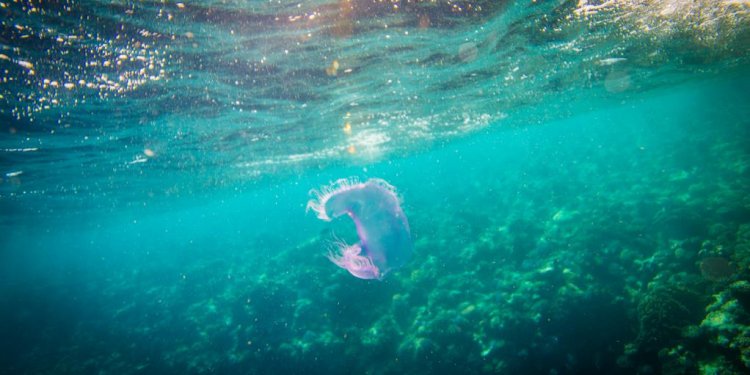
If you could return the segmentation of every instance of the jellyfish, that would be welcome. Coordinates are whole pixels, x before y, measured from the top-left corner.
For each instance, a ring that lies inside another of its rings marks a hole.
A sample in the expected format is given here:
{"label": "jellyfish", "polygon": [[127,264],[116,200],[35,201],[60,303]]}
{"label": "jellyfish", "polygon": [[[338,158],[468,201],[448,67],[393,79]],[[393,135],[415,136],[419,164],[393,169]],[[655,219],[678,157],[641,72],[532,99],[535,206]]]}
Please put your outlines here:
{"label": "jellyfish", "polygon": [[363,279],[382,279],[389,271],[402,266],[410,259],[413,249],[408,221],[402,209],[394,187],[382,179],[370,179],[363,183],[353,179],[340,179],[327,186],[310,191],[314,198],[308,202],[307,209],[314,211],[319,219],[329,221],[345,214],[351,218],[355,225],[359,242],[349,245],[342,241],[335,241],[333,250],[329,250],[328,257],[334,264],[349,271],[353,276]]}

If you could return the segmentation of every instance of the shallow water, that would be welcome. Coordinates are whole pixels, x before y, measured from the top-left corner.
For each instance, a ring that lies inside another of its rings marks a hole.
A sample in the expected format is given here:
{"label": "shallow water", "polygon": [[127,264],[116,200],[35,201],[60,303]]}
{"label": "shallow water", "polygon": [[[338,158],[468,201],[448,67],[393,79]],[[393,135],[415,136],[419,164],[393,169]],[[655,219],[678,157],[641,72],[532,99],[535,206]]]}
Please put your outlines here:
{"label": "shallow water", "polygon": [[[746,2],[621,2],[618,8],[588,1],[495,2],[314,2],[118,3],[74,2],[50,6],[0,2],[0,173],[0,373],[587,373],[746,372],[750,366],[746,340],[750,332],[750,146],[749,16]],[[332,237],[355,243],[354,227],[347,219],[324,223],[305,210],[310,191],[344,177],[381,178],[396,187],[413,233],[414,253],[409,263],[379,281],[358,280],[325,259]]]}

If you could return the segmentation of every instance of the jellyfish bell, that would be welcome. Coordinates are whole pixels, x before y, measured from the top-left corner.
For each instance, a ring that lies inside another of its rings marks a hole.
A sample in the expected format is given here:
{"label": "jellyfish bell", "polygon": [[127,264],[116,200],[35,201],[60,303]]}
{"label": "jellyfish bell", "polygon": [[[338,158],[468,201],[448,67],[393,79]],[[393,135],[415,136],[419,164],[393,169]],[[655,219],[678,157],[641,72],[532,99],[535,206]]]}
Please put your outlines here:
{"label": "jellyfish bell", "polygon": [[334,264],[349,271],[353,276],[364,279],[381,279],[391,270],[402,266],[410,259],[413,249],[408,221],[402,209],[394,187],[382,179],[371,179],[363,183],[355,179],[341,179],[318,190],[311,191],[313,198],[307,204],[308,210],[314,211],[321,220],[330,221],[343,215],[349,216],[354,221],[359,241],[351,246],[339,241],[327,256]]}

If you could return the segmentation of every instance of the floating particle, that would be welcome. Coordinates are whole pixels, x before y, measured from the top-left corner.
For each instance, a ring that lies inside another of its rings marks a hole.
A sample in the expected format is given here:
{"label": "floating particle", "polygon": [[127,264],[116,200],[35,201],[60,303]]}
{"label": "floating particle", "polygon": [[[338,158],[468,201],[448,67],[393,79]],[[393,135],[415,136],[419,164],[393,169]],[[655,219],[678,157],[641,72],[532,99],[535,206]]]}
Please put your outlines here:
{"label": "floating particle", "polygon": [[419,19],[419,27],[423,29],[430,27],[431,21],[428,15],[424,14],[426,15],[421,15]]}
{"label": "floating particle", "polygon": [[470,62],[476,59],[478,55],[478,50],[475,44],[471,42],[467,42],[460,45],[458,51],[458,56],[461,61],[466,62]]}
{"label": "floating particle", "polygon": [[629,89],[631,85],[631,81],[629,73],[625,70],[614,70],[609,72],[605,78],[604,85],[605,89],[609,92],[614,93],[620,93],[625,91]]}
{"label": "floating particle", "polygon": [[627,59],[625,58],[603,58],[605,59],[600,59],[598,62],[599,65],[606,66],[613,65],[617,63],[627,61]]}
{"label": "floating particle", "polygon": [[129,165],[138,164],[147,162],[147,160],[149,159],[138,156],[135,159],[127,163]]}
{"label": "floating particle", "polygon": [[34,67],[32,63],[27,61],[22,60],[18,60],[17,63],[21,66],[28,69],[33,69]]}
{"label": "floating particle", "polygon": [[339,64],[338,60],[333,60],[331,64],[326,68],[326,74],[329,76],[336,76],[340,65]]}

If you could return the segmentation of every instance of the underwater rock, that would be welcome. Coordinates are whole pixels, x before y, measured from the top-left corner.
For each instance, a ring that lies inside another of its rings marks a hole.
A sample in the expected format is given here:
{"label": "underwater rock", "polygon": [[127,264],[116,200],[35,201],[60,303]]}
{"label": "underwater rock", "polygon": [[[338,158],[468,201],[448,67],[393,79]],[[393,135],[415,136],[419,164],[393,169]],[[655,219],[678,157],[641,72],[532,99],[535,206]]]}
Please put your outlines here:
{"label": "underwater rock", "polygon": [[737,269],[724,257],[708,257],[703,259],[699,263],[699,267],[702,275],[705,279],[716,282],[726,280],[732,277]]}

